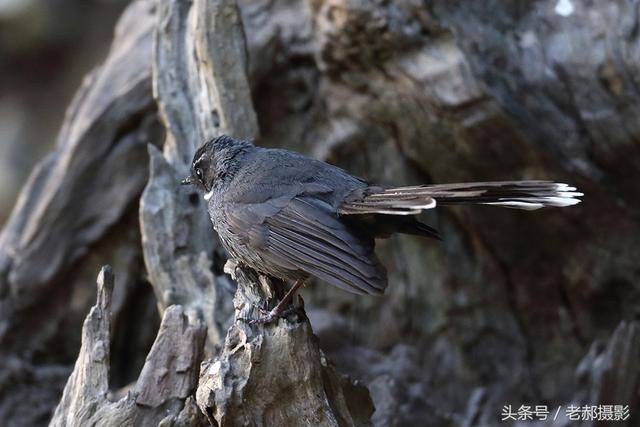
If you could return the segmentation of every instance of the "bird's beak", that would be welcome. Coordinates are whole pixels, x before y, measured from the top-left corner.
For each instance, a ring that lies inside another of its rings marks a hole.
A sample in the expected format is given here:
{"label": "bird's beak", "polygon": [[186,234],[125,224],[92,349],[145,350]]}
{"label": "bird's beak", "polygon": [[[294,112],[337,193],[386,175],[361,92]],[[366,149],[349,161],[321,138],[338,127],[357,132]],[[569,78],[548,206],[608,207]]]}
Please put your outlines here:
{"label": "bird's beak", "polygon": [[181,181],[181,185],[191,185],[192,183],[191,176],[188,176]]}

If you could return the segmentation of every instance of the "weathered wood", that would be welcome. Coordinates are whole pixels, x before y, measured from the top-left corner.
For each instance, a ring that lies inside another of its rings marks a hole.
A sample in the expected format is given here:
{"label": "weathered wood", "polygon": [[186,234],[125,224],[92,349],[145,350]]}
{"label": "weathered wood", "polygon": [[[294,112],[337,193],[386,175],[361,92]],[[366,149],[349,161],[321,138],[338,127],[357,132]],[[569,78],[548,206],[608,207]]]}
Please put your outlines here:
{"label": "weathered wood", "polygon": [[[313,282],[303,290],[321,347],[341,371],[364,380],[377,408],[371,420],[378,425],[497,425],[502,404],[582,403],[634,400],[638,389],[633,359],[636,326],[619,324],[636,316],[640,292],[637,268],[640,227],[638,148],[638,1],[570,2],[571,13],[557,13],[557,1],[420,1],[372,2],[333,0],[259,2],[239,0],[242,25],[231,2],[182,1],[134,2],[122,20],[108,60],[80,90],[61,133],[58,149],[33,174],[0,240],[0,417],[12,424],[35,425],[47,421],[75,356],[80,323],[93,299],[86,285],[96,262],[113,262],[119,272],[113,299],[114,324],[124,306],[135,307],[145,274],[152,283],[160,311],[180,302],[191,324],[208,326],[200,403],[210,418],[232,424],[235,417],[272,416],[259,408],[270,394],[254,394],[242,381],[290,396],[247,356],[249,350],[268,360],[274,348],[292,349],[291,356],[313,372],[325,372],[304,317],[293,317],[266,328],[233,322],[226,344],[222,340],[232,313],[229,282],[221,271],[225,256],[214,238],[202,202],[177,185],[197,144],[221,132],[255,138],[260,119],[260,144],[291,148],[334,162],[372,181],[392,184],[545,177],[576,183],[587,195],[585,203],[573,209],[532,214],[461,208],[428,213],[425,219],[443,230],[443,244],[402,236],[378,245],[379,256],[389,268],[390,285],[384,298],[358,298]],[[172,413],[166,422],[185,423],[199,411],[193,397],[186,397],[184,411]],[[280,288],[241,292],[236,298],[245,309]],[[124,338],[118,326],[121,346],[139,359],[148,351],[136,336]],[[161,152],[146,145],[156,143],[155,103],[167,135]],[[126,323],[148,336],[156,325],[147,314]],[[149,157],[151,176],[136,219],[138,196],[145,181]],[[331,400],[330,381],[310,385]],[[316,399],[304,403],[291,397],[296,406],[327,408]],[[242,408],[231,389],[257,405]],[[140,302],[148,314],[152,296],[146,293]],[[242,40],[242,26],[247,36],[248,61]],[[215,383],[222,377],[234,379],[228,385]],[[121,383],[133,381],[132,375],[122,375]],[[143,5],[158,4],[154,13]],[[313,357],[303,360],[301,348]]]}
{"label": "weathered wood", "polygon": [[169,425],[200,425],[203,420],[202,415],[193,410],[193,401],[187,398],[195,391],[206,332],[205,326],[190,324],[180,306],[172,306],[166,309],[156,340],[148,355],[139,377],[131,392],[117,402],[108,399],[110,360],[111,301],[114,284],[114,277],[110,267],[103,267],[98,278],[98,295],[96,305],[92,308],[83,325],[82,344],[76,364],[64,390],[62,398],[50,423],[51,426],[83,426],[88,425],[111,426],[134,425],[142,426]]}
{"label": "weathered wood", "polygon": [[259,132],[255,112],[253,108],[247,78],[247,59],[244,33],[235,2],[226,0],[208,1],[163,0],[158,3],[159,24],[155,32],[155,40],[153,82],[154,93],[167,133],[164,149],[166,157],[182,172],[190,165],[194,152],[203,142],[224,132],[231,132],[239,137],[256,138]]}
{"label": "weathered wood", "polygon": [[[640,291],[635,259],[640,255],[636,235],[640,233],[638,187],[630,188],[638,179],[638,125],[632,118],[639,107],[637,68],[639,51],[637,1],[588,3],[570,0],[574,10],[567,17],[556,12],[557,1],[432,1],[363,2],[346,0],[318,0],[306,8],[295,2],[275,2],[267,7],[248,1],[243,6],[263,144],[302,150],[339,165],[371,181],[384,184],[551,177],[577,184],[588,197],[579,208],[530,215],[476,208],[437,209],[423,218],[443,231],[442,244],[401,236],[377,246],[383,263],[389,267],[390,285],[382,299],[351,298],[326,286],[309,286],[307,300],[330,315],[311,319],[323,347],[341,368],[368,382],[377,408],[375,418],[409,424],[422,420],[428,425],[444,425],[447,419],[432,416],[437,410],[463,420],[469,407],[479,414],[478,423],[495,423],[505,402],[561,402],[576,391],[574,369],[596,338],[609,335],[621,320],[634,318]],[[416,354],[399,365],[384,362],[407,344]],[[478,400],[476,390],[484,390],[484,398]]]}
{"label": "weathered wood", "polygon": [[238,290],[234,299],[235,320],[228,332],[222,354],[213,361],[204,363],[197,392],[197,403],[212,425],[226,426],[245,425],[268,425],[351,426],[370,425],[370,417],[374,410],[368,391],[365,387],[337,374],[320,349],[302,308],[298,307],[298,312],[269,325],[252,325],[243,320],[259,317],[262,312],[257,308],[271,309],[278,301],[278,295],[273,290],[273,283],[264,277],[259,277],[251,270],[236,266],[232,263],[230,268],[238,284]]}
{"label": "weathered wood", "polygon": [[148,274],[161,310],[173,304],[181,304],[194,321],[202,318],[208,329],[207,346],[213,351],[221,346],[231,313],[231,303],[232,293],[220,285],[213,272],[213,256],[217,241],[201,197],[193,189],[180,186],[181,176],[154,146],[149,146],[150,164],[150,177],[140,202],[140,224],[142,232],[142,245]]}
{"label": "weathered wood", "polygon": [[55,151],[34,170],[8,223],[3,230],[0,240],[2,251],[2,294],[18,297],[36,292],[71,265],[75,261],[118,220],[145,183],[147,171],[144,159],[144,144],[140,140],[144,134],[135,132],[145,124],[145,117],[156,110],[149,92],[151,82],[150,51],[154,19],[149,1],[138,1],[131,6],[119,24],[109,57],[102,66],[87,76],[67,112],[64,124],[58,137]]}
{"label": "weathered wood", "polygon": [[[140,309],[130,319],[141,319],[146,313],[147,294],[141,290],[143,265],[136,223],[132,215],[148,175],[146,143],[159,141],[163,131],[158,123],[151,91],[152,32],[155,22],[153,0],[138,0],[129,5],[118,23],[111,49],[104,62],[86,77],[68,109],[54,149],[33,171],[0,235],[0,368],[9,375],[0,377],[0,419],[10,425],[41,425],[49,419],[65,383],[62,372],[69,372],[78,349],[82,320],[95,297],[95,290],[86,286],[102,263],[110,262],[120,271],[114,296],[114,317],[121,319],[132,295],[136,295]],[[145,323],[131,333],[132,339],[144,341],[153,334],[156,322],[145,317]],[[139,356],[132,354],[128,363],[139,364]]]}
{"label": "weathered wood", "polygon": [[194,1],[168,0],[158,2],[158,25],[155,32],[153,79],[154,93],[167,134],[164,146],[164,157],[151,149],[151,175],[140,202],[140,218],[146,267],[160,306],[165,307],[178,301],[196,318],[204,318],[208,328],[208,347],[219,347],[231,313],[231,295],[223,291],[212,274],[214,251],[221,252],[204,203],[194,189],[179,187],[179,181],[186,175],[195,150],[206,140],[223,132],[254,138],[258,133],[257,123],[250,96],[246,73],[246,54],[244,36],[235,3],[231,1]]}
{"label": "weathered wood", "polygon": [[55,426],[76,425],[81,425],[89,420],[100,404],[105,401],[109,390],[109,379],[111,316],[111,301],[114,284],[114,278],[111,267],[103,267],[98,276],[97,283],[98,288],[96,305],[92,308],[85,320],[82,331],[82,343],[75,367],[68,381],[59,404],[52,419],[50,424]]}

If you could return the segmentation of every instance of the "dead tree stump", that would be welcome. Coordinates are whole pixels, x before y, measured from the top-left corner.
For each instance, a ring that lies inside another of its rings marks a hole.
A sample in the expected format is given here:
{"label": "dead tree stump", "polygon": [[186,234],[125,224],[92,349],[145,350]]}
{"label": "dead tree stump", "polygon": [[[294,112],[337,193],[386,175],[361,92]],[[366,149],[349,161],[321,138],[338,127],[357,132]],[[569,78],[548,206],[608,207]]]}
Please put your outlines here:
{"label": "dead tree stump", "polygon": [[252,325],[243,320],[259,317],[262,310],[268,310],[277,303],[283,292],[275,292],[272,281],[245,268],[231,267],[238,285],[238,290],[234,299],[235,320],[227,334],[222,354],[213,360],[203,363],[197,394],[198,405],[207,416],[211,423],[221,426],[250,425],[279,426],[356,426],[369,425],[374,408],[366,387],[336,373],[319,347],[303,308],[299,305],[297,312],[268,325]]}

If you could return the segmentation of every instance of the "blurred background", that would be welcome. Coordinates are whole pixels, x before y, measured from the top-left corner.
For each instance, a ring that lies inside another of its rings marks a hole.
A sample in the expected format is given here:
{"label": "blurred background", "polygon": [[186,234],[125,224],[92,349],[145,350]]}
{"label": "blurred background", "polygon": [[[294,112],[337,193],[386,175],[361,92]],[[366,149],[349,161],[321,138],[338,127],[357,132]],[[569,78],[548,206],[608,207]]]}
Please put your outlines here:
{"label": "blurred background", "polygon": [[85,74],[100,63],[104,58],[112,39],[115,22],[126,5],[127,0],[1,0],[0,6],[0,223],[4,223],[11,210],[22,185],[32,168],[53,146],[67,107]]}
{"label": "blurred background", "polygon": [[[573,208],[526,212],[486,207],[455,207],[424,213],[422,220],[442,231],[443,243],[401,235],[378,244],[378,254],[389,270],[390,286],[384,298],[362,298],[316,283],[303,289],[308,313],[322,346],[340,371],[365,381],[376,405],[374,425],[499,425],[502,405],[561,405],[603,402],[628,404],[637,426],[639,370],[632,364],[602,373],[602,361],[614,355],[615,330],[625,332],[629,361],[637,355],[637,332],[628,328],[640,315],[640,3],[635,0],[590,1],[584,0],[394,1],[372,0],[239,0],[249,57],[249,81],[260,128],[259,145],[290,148],[338,165],[373,182],[393,185],[519,179],[545,179],[570,183],[585,193],[584,202]],[[0,359],[6,368],[0,376],[0,413],[17,425],[43,425],[48,421],[77,355],[82,320],[95,300],[94,278],[99,266],[109,261],[116,271],[113,385],[118,388],[134,382],[159,325],[157,310],[142,258],[137,204],[146,180],[147,142],[162,146],[163,138],[151,92],[150,75],[145,78],[134,120],[122,120],[113,136],[103,137],[104,129],[61,128],[66,111],[85,75],[107,57],[116,21],[129,2],[118,0],[0,0],[0,223],[9,223],[0,240]],[[36,163],[52,152],[52,163],[75,156],[77,140],[80,154],[121,148],[131,162],[109,175],[92,162],[80,176],[91,184],[72,188],[88,192],[130,182],[120,196],[108,195],[114,209],[108,214],[74,201],[62,190],[53,197],[55,213],[37,212],[38,218],[7,220],[21,188]],[[222,276],[220,262],[213,272]]]}

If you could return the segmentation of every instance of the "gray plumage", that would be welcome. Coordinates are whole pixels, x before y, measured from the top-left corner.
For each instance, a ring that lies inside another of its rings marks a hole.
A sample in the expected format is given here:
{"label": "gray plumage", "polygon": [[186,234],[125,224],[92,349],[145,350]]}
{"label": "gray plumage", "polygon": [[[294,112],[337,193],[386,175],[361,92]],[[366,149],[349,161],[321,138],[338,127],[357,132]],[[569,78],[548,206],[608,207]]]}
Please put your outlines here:
{"label": "gray plumage", "polygon": [[495,205],[524,209],[535,209],[545,206],[568,206],[579,202],[579,193],[571,186],[545,181],[515,181],[387,188],[371,185],[339,168],[291,151],[256,147],[249,142],[222,136],[203,144],[195,154],[191,168],[191,175],[183,182],[196,185],[204,191],[213,225],[230,256],[258,271],[282,279],[303,279],[312,275],[352,293],[380,295],[387,286],[386,271],[374,253],[374,239],[397,232],[440,238],[436,230],[416,220],[415,214],[440,204],[470,203]]}

